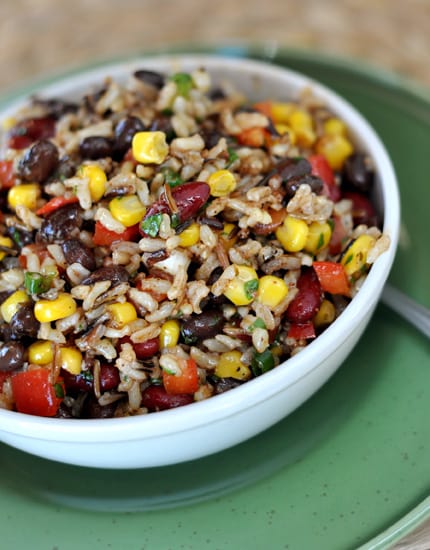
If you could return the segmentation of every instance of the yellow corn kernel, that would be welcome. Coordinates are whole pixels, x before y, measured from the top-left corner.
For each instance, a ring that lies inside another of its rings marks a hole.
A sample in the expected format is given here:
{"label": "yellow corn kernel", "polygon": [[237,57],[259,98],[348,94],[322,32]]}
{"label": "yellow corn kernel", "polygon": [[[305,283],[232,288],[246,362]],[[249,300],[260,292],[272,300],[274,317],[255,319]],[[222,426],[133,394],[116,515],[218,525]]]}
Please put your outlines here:
{"label": "yellow corn kernel", "polygon": [[237,306],[249,305],[254,299],[258,289],[259,282],[257,273],[252,267],[241,265],[233,264],[235,268],[236,274],[235,278],[229,283],[224,293],[227,298]]}
{"label": "yellow corn kernel", "polygon": [[291,114],[289,118],[289,124],[295,134],[296,138],[298,144],[306,147],[310,147],[314,143],[316,139],[316,135],[313,126],[313,121],[311,115],[305,111],[300,109],[295,109]]}
{"label": "yellow corn kernel", "polygon": [[325,134],[346,136],[347,132],[347,127],[345,123],[340,119],[336,117],[331,117],[324,122],[323,126],[323,130]]}
{"label": "yellow corn kernel", "polygon": [[73,375],[77,375],[81,373],[82,367],[82,354],[77,348],[73,347],[61,347],[60,350],[60,364],[61,368],[67,371]]}
{"label": "yellow corn kernel", "polygon": [[325,156],[332,169],[337,171],[341,169],[347,157],[353,153],[353,146],[347,138],[339,134],[335,134],[331,135],[325,135],[319,139],[316,145],[316,152]]}
{"label": "yellow corn kernel", "polygon": [[194,245],[198,243],[200,239],[200,227],[198,223],[194,222],[179,234],[180,244],[181,247],[189,247]]}
{"label": "yellow corn kernel", "polygon": [[228,170],[218,170],[210,175],[207,181],[210,188],[210,194],[215,197],[219,197],[226,196],[233,192],[236,188],[237,183],[233,173]]}
{"label": "yellow corn kernel", "polygon": [[232,378],[240,380],[248,380],[251,376],[251,369],[241,361],[241,352],[237,350],[233,350],[225,352],[220,355],[218,363],[215,369],[215,375],[221,378]]}
{"label": "yellow corn kernel", "polygon": [[19,308],[21,304],[27,303],[31,300],[24,290],[17,290],[12,294],[1,304],[0,309],[1,314],[5,322],[9,323]]}
{"label": "yellow corn kernel", "polygon": [[16,209],[17,206],[24,206],[32,210],[36,209],[37,201],[41,193],[39,184],[35,183],[28,183],[26,184],[21,184],[10,188],[7,198],[8,204],[11,209]]}
{"label": "yellow corn kernel", "polygon": [[158,131],[145,131],[141,132],[137,132],[133,137],[132,142],[132,151],[134,159],[140,163],[145,164],[161,164],[167,156],[169,151],[169,147],[166,141],[166,136],[164,132]]}
{"label": "yellow corn kernel", "polygon": [[120,329],[129,323],[134,322],[137,318],[137,312],[134,306],[131,302],[125,302],[123,303],[117,303],[109,305],[107,309],[110,313],[112,317],[113,322],[116,328]]}
{"label": "yellow corn kernel", "polygon": [[4,132],[5,131],[6,132],[10,130],[17,124],[17,119],[11,116],[10,117],[6,117],[6,118],[2,120],[1,126]]}
{"label": "yellow corn kernel", "polygon": [[368,252],[374,245],[376,241],[374,237],[366,234],[363,234],[353,241],[351,245],[345,251],[341,260],[341,264],[343,265],[348,276],[350,276],[362,270],[366,265]]}
{"label": "yellow corn kernel", "polygon": [[54,351],[52,343],[53,342],[42,340],[35,342],[29,346],[29,351],[28,349],[29,357],[29,363],[39,365],[45,365],[52,362],[54,358]]}
{"label": "yellow corn kernel", "polygon": [[266,275],[260,278],[258,292],[258,301],[270,308],[274,308],[282,302],[288,294],[288,287],[284,280],[278,277],[270,275]]}
{"label": "yellow corn kernel", "polygon": [[332,234],[332,230],[330,226],[327,222],[319,223],[321,222],[312,222],[309,226],[309,230],[308,235],[304,249],[308,252],[312,254],[317,254],[321,250],[328,246]]}
{"label": "yellow corn kernel", "polygon": [[178,321],[174,319],[167,321],[162,325],[159,336],[160,348],[167,348],[176,346],[178,342],[180,333],[180,325]]}
{"label": "yellow corn kernel", "polygon": [[88,185],[92,201],[95,202],[99,201],[103,196],[105,192],[106,188],[107,178],[106,174],[99,166],[95,165],[83,165],[79,171],[79,174],[81,177],[88,178]]}
{"label": "yellow corn kernel", "polygon": [[142,220],[146,212],[146,208],[142,203],[137,195],[127,195],[116,197],[109,202],[109,209],[113,217],[127,227],[133,226]]}
{"label": "yellow corn kernel", "polygon": [[[0,245],[6,247],[10,248],[14,248],[14,244],[12,240],[8,237],[5,237],[1,236],[0,239]],[[0,251],[0,261],[4,259],[6,257],[7,253],[4,251]]]}
{"label": "yellow corn kernel", "polygon": [[67,293],[60,293],[56,299],[52,300],[42,299],[36,302],[34,309],[34,315],[39,322],[50,322],[65,318],[76,312],[77,306],[73,297]]}
{"label": "yellow corn kernel", "polygon": [[281,136],[287,134],[289,135],[290,142],[293,146],[296,142],[296,137],[294,132],[289,125],[282,123],[278,123],[280,124],[275,124],[275,128],[276,130]]}
{"label": "yellow corn kernel", "polygon": [[332,302],[324,298],[319,309],[313,320],[314,325],[316,328],[326,326],[330,324],[334,321],[336,313],[335,307]]}
{"label": "yellow corn kernel", "polygon": [[304,248],[308,238],[309,228],[305,221],[291,216],[286,216],[286,217],[283,223],[275,232],[276,237],[287,252],[296,252],[300,251]]}
{"label": "yellow corn kernel", "polygon": [[237,239],[236,225],[232,223],[224,223],[223,231],[220,234],[220,238],[222,239],[225,250],[228,251],[236,243]]}
{"label": "yellow corn kernel", "polygon": [[274,124],[289,124],[289,118],[292,113],[296,108],[293,103],[283,102],[273,102],[271,106],[271,114]]}

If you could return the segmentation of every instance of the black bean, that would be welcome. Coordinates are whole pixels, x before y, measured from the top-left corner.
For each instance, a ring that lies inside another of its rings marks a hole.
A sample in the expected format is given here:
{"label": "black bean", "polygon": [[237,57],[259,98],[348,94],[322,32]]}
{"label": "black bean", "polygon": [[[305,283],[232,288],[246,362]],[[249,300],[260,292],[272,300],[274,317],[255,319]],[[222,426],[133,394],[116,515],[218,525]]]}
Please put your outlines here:
{"label": "black bean", "polygon": [[204,339],[213,337],[221,332],[224,324],[224,318],[221,312],[214,310],[208,310],[203,312],[200,314],[192,315],[189,317],[182,320],[181,327],[181,333],[184,340],[188,345]]}
{"label": "black bean", "polygon": [[58,149],[50,140],[39,140],[28,149],[19,163],[18,170],[20,177],[25,181],[37,182],[42,183],[52,174],[57,167],[59,159]]}
{"label": "black bean", "polygon": [[241,385],[242,382],[236,379],[232,378],[221,378],[223,379],[211,380],[210,379],[210,383],[214,386],[215,394],[220,394],[235,388]]}
{"label": "black bean", "polygon": [[219,87],[215,87],[209,91],[209,98],[213,101],[221,100],[226,99],[226,95],[223,89]]}
{"label": "black bean", "polygon": [[64,402],[61,402],[55,416],[57,418],[68,419],[73,418],[72,408],[67,406]]}
{"label": "black bean", "polygon": [[57,178],[61,180],[70,178],[74,176],[76,172],[77,168],[76,164],[73,160],[66,156],[60,159],[55,175]]}
{"label": "black bean", "polygon": [[43,107],[46,111],[46,116],[49,116],[57,120],[63,116],[64,114],[77,112],[78,108],[78,104],[58,99],[44,99],[35,97],[32,101],[33,105]]}
{"label": "black bean", "polygon": [[12,291],[1,291],[0,294],[0,305],[14,292]]}
{"label": "black bean", "polygon": [[90,271],[94,271],[96,268],[96,263],[94,253],[92,249],[84,244],[78,239],[68,239],[61,244],[64,255],[68,264],[78,263]]}
{"label": "black bean", "polygon": [[266,185],[272,176],[279,175],[282,179],[285,182],[292,178],[300,177],[306,175],[311,174],[312,167],[307,159],[300,157],[288,157],[278,162],[274,167],[257,185]]}
{"label": "black bean", "polygon": [[113,155],[115,159],[121,159],[131,146],[133,136],[138,132],[145,131],[145,126],[141,120],[135,116],[127,116],[127,117],[119,121],[115,128]]}
{"label": "black bean", "polygon": [[19,249],[30,244],[34,243],[34,237],[33,232],[28,231],[15,226],[11,226],[6,229],[8,234],[14,242]]}
{"label": "black bean", "polygon": [[112,156],[113,147],[112,140],[106,137],[102,136],[90,136],[82,140],[79,146],[79,151],[81,156],[85,159],[91,159],[93,160]]}
{"label": "black bean", "polygon": [[345,162],[342,173],[342,187],[344,188],[366,193],[371,189],[373,183],[374,175],[372,168],[369,165],[369,161],[365,155],[356,153],[348,157]]}
{"label": "black bean", "polygon": [[199,218],[199,223],[206,225],[215,229],[221,230],[225,227],[222,221],[216,218],[212,218],[203,217]]}
{"label": "black bean", "polygon": [[113,286],[114,286],[120,283],[127,282],[129,278],[129,275],[127,271],[123,266],[110,266],[102,267],[98,269],[92,273],[81,282],[81,284],[86,285],[91,285],[97,282],[101,281],[110,280]]}
{"label": "black bean", "polygon": [[84,406],[82,413],[83,418],[110,418],[114,416],[116,408],[117,408],[118,402],[111,403],[107,405],[103,406],[99,404],[96,398],[89,395],[85,401]]}
{"label": "black bean", "polygon": [[319,177],[311,175],[306,174],[301,176],[291,178],[286,181],[284,185],[286,190],[286,194],[287,198],[292,198],[297,191],[300,186],[304,184],[309,185],[314,193],[318,194],[322,191],[323,187],[323,182]]}
{"label": "black bean", "polygon": [[55,211],[46,219],[42,223],[42,225],[37,235],[37,241],[48,242],[62,241],[69,238],[77,237],[83,222],[81,208],[75,204],[64,206]]}
{"label": "black bean", "polygon": [[40,324],[34,316],[32,304],[22,304],[18,309],[11,319],[10,324],[11,334],[11,338],[16,340],[27,337],[32,338],[36,338],[40,327]]}
{"label": "black bean", "polygon": [[164,85],[165,81],[165,77],[161,74],[157,72],[141,69],[143,70],[138,70],[134,72],[134,77],[141,81],[154,87],[160,90]]}
{"label": "black bean", "polygon": [[25,349],[24,345],[18,342],[11,341],[1,345],[0,350],[0,372],[11,372],[18,369],[22,367],[25,361]]}
{"label": "black bean", "polygon": [[169,142],[177,136],[173,128],[170,117],[160,116],[155,118],[152,123],[150,127],[150,131],[163,131],[166,135],[166,140]]}

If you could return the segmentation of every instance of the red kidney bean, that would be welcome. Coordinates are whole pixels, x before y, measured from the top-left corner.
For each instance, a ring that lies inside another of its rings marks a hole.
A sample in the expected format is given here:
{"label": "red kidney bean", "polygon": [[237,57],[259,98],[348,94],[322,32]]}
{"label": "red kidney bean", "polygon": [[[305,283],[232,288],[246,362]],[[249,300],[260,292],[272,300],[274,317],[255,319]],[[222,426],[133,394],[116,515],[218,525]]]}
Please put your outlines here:
{"label": "red kidney bean", "polygon": [[120,378],[118,369],[113,365],[105,364],[100,365],[100,387],[101,391],[109,391],[114,389],[118,386],[120,382]]}
{"label": "red kidney bean", "polygon": [[21,178],[25,181],[44,183],[57,167],[59,160],[58,148],[49,140],[39,140],[26,151],[18,166],[18,171]]}
{"label": "red kidney bean", "polygon": [[142,406],[145,407],[152,412],[170,409],[191,404],[194,400],[192,395],[188,394],[168,394],[162,386],[158,386],[152,385],[145,389],[142,394]]}
{"label": "red kidney bean", "polygon": [[66,393],[72,392],[91,392],[94,388],[92,370],[84,371],[76,375],[72,374],[67,371],[63,369],[61,372],[61,376],[63,379],[66,389]]}
{"label": "red kidney bean", "polygon": [[370,226],[377,225],[378,222],[376,213],[374,208],[372,204],[368,198],[362,194],[357,192],[352,192],[348,191],[343,193],[343,197],[351,200],[353,204],[352,207],[352,213],[354,225],[358,225],[363,224]]}
{"label": "red kidney bean", "polygon": [[286,316],[289,321],[296,323],[303,323],[312,319],[318,311],[323,299],[323,292],[317,276],[313,268],[311,267],[303,267],[302,272],[297,282],[298,292],[290,304],[286,312]]}
{"label": "red kidney bean", "polygon": [[149,339],[144,342],[134,343],[129,336],[123,336],[119,341],[119,345],[126,343],[131,344],[138,360],[142,360],[150,358],[154,356],[159,350],[159,337]]}
{"label": "red kidney bean", "polygon": [[[208,199],[210,194],[210,189],[208,184],[204,182],[191,182],[177,186],[170,191],[178,209],[178,223],[181,223],[195,216]],[[165,213],[172,214],[164,193],[163,193],[159,200],[154,203],[147,211],[144,219],[159,213]]]}
{"label": "red kidney bean", "polygon": [[55,133],[55,126],[56,122],[54,118],[50,117],[42,117],[38,118],[32,118],[23,120],[19,122],[13,127],[9,133],[8,147],[15,149],[22,149],[27,147],[37,140],[47,139],[53,137]]}

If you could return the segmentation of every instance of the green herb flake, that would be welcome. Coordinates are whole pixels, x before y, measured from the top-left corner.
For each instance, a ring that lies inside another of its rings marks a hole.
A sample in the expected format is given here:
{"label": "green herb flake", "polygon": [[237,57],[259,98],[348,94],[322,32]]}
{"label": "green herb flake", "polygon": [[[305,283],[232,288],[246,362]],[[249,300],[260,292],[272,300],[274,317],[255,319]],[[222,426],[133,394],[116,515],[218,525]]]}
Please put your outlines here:
{"label": "green herb flake", "polygon": [[171,217],[171,226],[174,230],[175,229],[180,225],[181,221],[179,216],[177,213],[173,213]]}
{"label": "green herb flake", "polygon": [[254,356],[251,362],[251,369],[254,375],[254,376],[258,376],[273,369],[275,366],[275,362],[274,357],[272,353],[269,349],[267,349],[261,353],[255,352]]}
{"label": "green herb flake", "polygon": [[344,264],[345,265],[349,264],[353,259],[353,254],[351,254],[348,256],[347,257]]}
{"label": "green herb flake", "polygon": [[29,294],[40,294],[46,292],[51,286],[53,275],[47,276],[43,276],[42,274],[35,272],[26,272],[24,276],[24,285]]}
{"label": "green herb flake", "polygon": [[324,237],[323,233],[320,233],[317,245],[317,250],[318,250],[323,247],[324,243]]}
{"label": "green herb flake", "polygon": [[253,299],[258,289],[259,284],[258,279],[251,279],[253,280],[246,281],[244,284],[245,296],[246,294],[247,299]]}
{"label": "green herb flake", "polygon": [[61,399],[65,397],[64,389],[62,385],[59,383],[55,383],[53,387],[54,387],[55,394],[57,398]]}
{"label": "green herb flake", "polygon": [[187,73],[182,73],[180,72],[172,75],[171,80],[176,84],[178,95],[185,97],[189,97],[188,96],[190,92],[193,87],[193,81],[191,75]]}
{"label": "green herb flake", "polygon": [[89,370],[82,370],[80,374],[80,375],[84,380],[89,382],[93,381],[94,377],[92,372]]}
{"label": "green herb flake", "polygon": [[334,219],[331,218],[327,220],[327,222],[330,228],[332,233],[333,233],[333,232],[335,228],[335,223]]}
{"label": "green herb flake", "polygon": [[266,329],[267,328],[264,322],[261,318],[258,318],[250,325],[249,329],[252,333],[256,328],[258,328]]}
{"label": "green herb flake", "polygon": [[23,243],[19,231],[15,228],[13,231],[11,236],[13,241],[21,248],[23,247]]}
{"label": "green herb flake", "polygon": [[227,168],[231,166],[235,161],[239,159],[239,157],[235,150],[228,148],[227,151],[228,151],[228,155]]}
{"label": "green herb flake", "polygon": [[169,185],[172,188],[176,187],[180,185],[184,182],[180,175],[172,170],[172,169],[168,167],[165,167],[161,169],[161,173],[163,174],[165,183]]}
{"label": "green herb flake", "polygon": [[156,237],[158,234],[162,220],[162,215],[163,214],[160,213],[150,216],[142,221],[140,227],[144,233],[151,237]]}

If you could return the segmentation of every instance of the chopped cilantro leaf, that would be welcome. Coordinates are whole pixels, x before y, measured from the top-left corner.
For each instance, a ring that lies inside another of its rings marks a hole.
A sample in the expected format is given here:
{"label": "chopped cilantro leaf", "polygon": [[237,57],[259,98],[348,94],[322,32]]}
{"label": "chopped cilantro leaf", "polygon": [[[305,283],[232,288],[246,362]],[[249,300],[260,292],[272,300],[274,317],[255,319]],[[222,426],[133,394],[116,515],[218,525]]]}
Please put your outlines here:
{"label": "chopped cilantro leaf", "polygon": [[182,73],[180,72],[172,75],[171,80],[176,84],[178,95],[185,97],[188,97],[189,93],[192,89],[193,85],[192,77],[187,73]]}
{"label": "chopped cilantro leaf", "polygon": [[245,294],[248,299],[252,299],[255,295],[258,289],[259,284],[258,279],[251,279],[253,280],[245,281],[244,286]]}
{"label": "chopped cilantro leaf", "polygon": [[155,238],[158,234],[162,220],[162,215],[163,214],[159,213],[154,215],[150,216],[142,221],[140,226],[143,232],[148,235]]}

